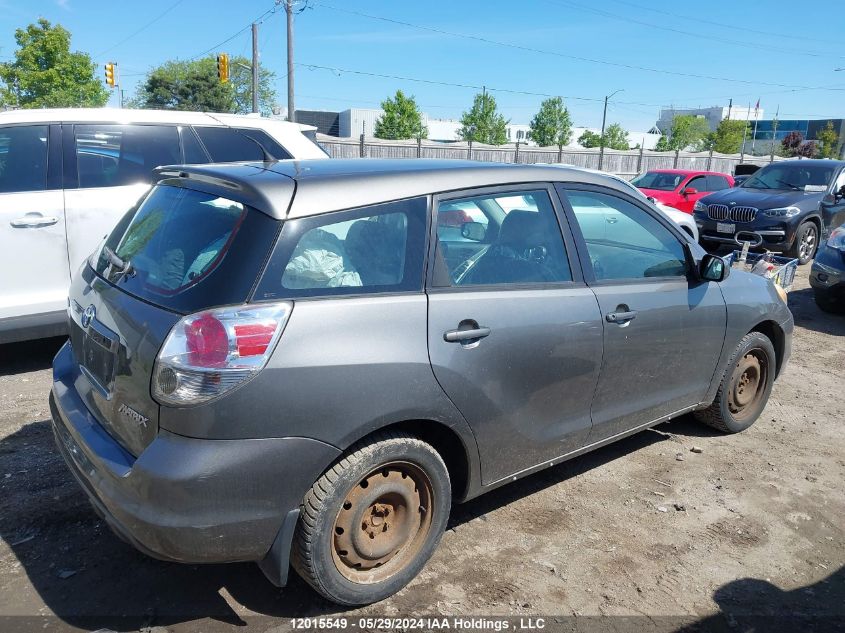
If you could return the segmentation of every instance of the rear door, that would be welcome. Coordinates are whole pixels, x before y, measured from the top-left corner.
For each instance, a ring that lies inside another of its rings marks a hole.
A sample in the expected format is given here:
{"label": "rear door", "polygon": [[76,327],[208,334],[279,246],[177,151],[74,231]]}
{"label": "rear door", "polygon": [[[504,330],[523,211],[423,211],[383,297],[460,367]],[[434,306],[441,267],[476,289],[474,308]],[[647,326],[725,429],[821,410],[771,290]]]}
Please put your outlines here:
{"label": "rear door", "polygon": [[[590,401],[597,382],[602,352],[602,330],[596,298],[583,281],[568,228],[562,232],[558,222],[554,192],[548,185],[538,184],[474,190],[435,197],[429,293],[429,351],[433,370],[440,384],[474,430],[481,453],[483,483],[488,484],[581,447],[590,432]],[[445,258],[453,242],[453,222],[440,222],[437,213],[470,208],[480,209],[487,223],[483,235],[476,234],[480,248],[462,250],[464,259]]]}
{"label": "rear door", "polygon": [[65,202],[67,217],[67,236],[71,271],[75,272],[81,263],[113,228],[117,222],[149,189],[152,171],[156,166],[184,163],[177,125],[122,125],[107,123],[64,124],[65,166]]}
{"label": "rear door", "polygon": [[[589,284],[598,299],[604,331],[604,358],[592,408],[593,432],[589,441],[598,441],[648,423],[698,403],[709,387],[723,345],[726,325],[726,307],[717,283],[688,280],[683,238],[668,219],[661,217],[625,194],[600,187],[567,185],[558,188],[566,201]],[[608,222],[604,238],[599,239],[579,227],[593,221],[596,214],[603,214],[614,221]]]}
{"label": "rear door", "polygon": [[21,327],[20,317],[32,318],[65,310],[69,275],[64,203],[60,180],[61,142],[58,127],[45,125],[0,126],[0,341],[3,329]]}

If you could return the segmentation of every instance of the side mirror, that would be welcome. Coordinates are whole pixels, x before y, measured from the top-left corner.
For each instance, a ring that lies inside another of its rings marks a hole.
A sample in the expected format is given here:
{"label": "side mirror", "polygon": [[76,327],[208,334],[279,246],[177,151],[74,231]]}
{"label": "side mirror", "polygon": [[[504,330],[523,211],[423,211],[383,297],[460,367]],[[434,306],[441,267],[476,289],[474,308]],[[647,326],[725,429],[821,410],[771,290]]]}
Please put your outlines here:
{"label": "side mirror", "polygon": [[461,225],[461,234],[463,238],[473,241],[482,241],[485,239],[487,230],[485,225],[481,223],[472,221],[470,222],[466,222]]}
{"label": "side mirror", "polygon": [[686,187],[688,188],[684,188],[681,192],[681,195],[686,196],[690,195],[694,195],[698,193],[698,190],[692,187]]}
{"label": "side mirror", "polygon": [[720,282],[727,278],[730,269],[722,258],[707,253],[702,259],[698,267],[700,280]]}

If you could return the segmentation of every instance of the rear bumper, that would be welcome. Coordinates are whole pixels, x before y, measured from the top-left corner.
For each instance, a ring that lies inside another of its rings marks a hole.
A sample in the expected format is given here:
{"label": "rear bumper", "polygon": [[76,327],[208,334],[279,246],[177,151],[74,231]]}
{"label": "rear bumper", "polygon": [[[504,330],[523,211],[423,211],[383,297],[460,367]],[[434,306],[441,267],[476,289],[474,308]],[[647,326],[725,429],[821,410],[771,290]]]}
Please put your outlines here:
{"label": "rear bumper", "polygon": [[327,467],[340,451],[324,443],[306,438],[215,440],[188,438],[162,430],[136,459],[126,451],[98,424],[74,389],[68,365],[73,361],[69,343],[63,346],[54,362],[54,380],[50,401],[54,435],[61,454],[97,510],[117,534],[143,552],[160,559],[189,563],[212,563],[263,560],[272,548],[283,552],[275,557],[284,568],[280,574],[282,584],[286,575],[289,544],[273,545],[282,531],[284,521],[296,516],[303,496],[314,480],[313,471]]}

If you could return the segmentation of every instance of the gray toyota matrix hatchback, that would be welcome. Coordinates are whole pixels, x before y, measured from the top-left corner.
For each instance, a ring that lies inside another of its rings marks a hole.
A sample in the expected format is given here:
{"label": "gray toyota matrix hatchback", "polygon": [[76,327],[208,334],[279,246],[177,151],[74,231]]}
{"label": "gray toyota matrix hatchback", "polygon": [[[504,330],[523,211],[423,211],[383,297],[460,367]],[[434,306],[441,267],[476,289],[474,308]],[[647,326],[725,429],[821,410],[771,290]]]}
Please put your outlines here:
{"label": "gray toyota matrix hatchback", "polygon": [[450,161],[335,160],[159,168],[153,190],[125,216],[75,277],[69,296],[70,339],[56,356],[50,402],[58,447],[95,507],[117,534],[154,558],[185,562],[257,561],[271,582],[283,587],[291,564],[323,597],[352,606],[384,599],[412,580],[433,552],[447,523],[450,505],[687,412],[725,432],[741,432],[757,420],[790,353],[793,319],[770,281],[727,268],[721,259],[706,254],[675,225],[610,177],[566,168]]}

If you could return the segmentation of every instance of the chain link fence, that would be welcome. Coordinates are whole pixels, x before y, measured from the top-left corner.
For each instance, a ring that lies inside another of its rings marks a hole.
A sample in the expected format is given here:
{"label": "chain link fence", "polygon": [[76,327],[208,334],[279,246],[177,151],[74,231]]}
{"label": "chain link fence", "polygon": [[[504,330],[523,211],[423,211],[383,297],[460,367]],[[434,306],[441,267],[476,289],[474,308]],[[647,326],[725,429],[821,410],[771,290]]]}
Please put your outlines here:
{"label": "chain link fence", "polygon": [[508,163],[561,163],[593,169],[601,169],[629,179],[640,173],[655,169],[678,169],[712,171],[732,174],[738,163],[765,165],[781,157],[719,154],[712,152],[658,152],[647,150],[611,150],[605,149],[602,156],[599,148],[543,147],[509,144],[505,146],[492,146],[468,142],[440,143],[422,140],[399,140],[391,141],[369,138],[340,138],[319,134],[318,141],[332,158],[409,158],[458,159]]}

